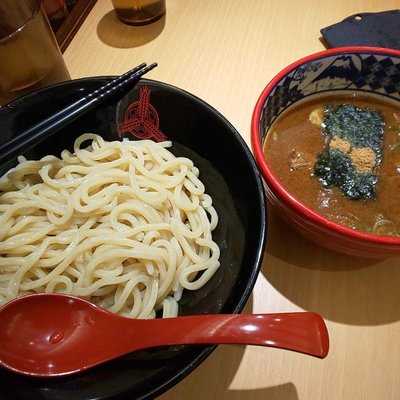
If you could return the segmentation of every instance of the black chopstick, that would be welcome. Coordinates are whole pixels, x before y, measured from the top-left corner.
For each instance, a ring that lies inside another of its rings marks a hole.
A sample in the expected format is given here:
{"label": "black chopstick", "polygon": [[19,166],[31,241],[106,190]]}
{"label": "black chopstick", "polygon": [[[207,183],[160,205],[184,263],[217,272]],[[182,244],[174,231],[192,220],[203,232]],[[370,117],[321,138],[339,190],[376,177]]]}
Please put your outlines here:
{"label": "black chopstick", "polygon": [[119,76],[108,83],[77,101],[71,104],[37,124],[19,134],[8,142],[0,146],[0,164],[9,159],[16,156],[32,147],[53,134],[96,106],[102,103],[118,92],[124,89],[131,88],[139,81],[140,77],[157,66],[156,62],[148,66],[144,63]]}

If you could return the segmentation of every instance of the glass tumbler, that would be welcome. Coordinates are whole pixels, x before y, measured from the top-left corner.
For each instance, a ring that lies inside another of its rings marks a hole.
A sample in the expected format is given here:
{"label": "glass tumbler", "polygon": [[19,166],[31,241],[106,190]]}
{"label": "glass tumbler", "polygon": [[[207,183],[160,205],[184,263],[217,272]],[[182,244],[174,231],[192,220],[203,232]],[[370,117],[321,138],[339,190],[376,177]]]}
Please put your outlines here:
{"label": "glass tumbler", "polygon": [[30,91],[55,83],[71,79],[68,72],[54,35],[46,16],[41,6],[41,0],[0,0],[0,106],[9,102],[13,99]]}
{"label": "glass tumbler", "polygon": [[132,25],[145,25],[155,21],[161,18],[165,13],[166,7],[165,0],[112,0],[115,10],[119,19],[123,22]]}

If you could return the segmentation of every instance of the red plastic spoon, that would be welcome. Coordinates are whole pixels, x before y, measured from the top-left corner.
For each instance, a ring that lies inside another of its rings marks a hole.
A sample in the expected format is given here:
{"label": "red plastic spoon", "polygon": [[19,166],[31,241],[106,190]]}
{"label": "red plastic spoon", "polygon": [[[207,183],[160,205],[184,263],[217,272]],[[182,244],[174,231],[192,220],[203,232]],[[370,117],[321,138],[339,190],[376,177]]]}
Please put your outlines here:
{"label": "red plastic spoon", "polygon": [[244,344],[270,346],[292,350],[323,358],[327,355],[329,346],[328,332],[322,318],[317,314],[308,312],[273,314],[245,315],[204,315],[152,320],[140,320],[121,317],[76,297],[56,294],[38,294],[18,298],[8,303],[0,309],[0,365],[19,373],[41,377],[60,376],[79,372],[136,350],[168,345],[187,344]]}

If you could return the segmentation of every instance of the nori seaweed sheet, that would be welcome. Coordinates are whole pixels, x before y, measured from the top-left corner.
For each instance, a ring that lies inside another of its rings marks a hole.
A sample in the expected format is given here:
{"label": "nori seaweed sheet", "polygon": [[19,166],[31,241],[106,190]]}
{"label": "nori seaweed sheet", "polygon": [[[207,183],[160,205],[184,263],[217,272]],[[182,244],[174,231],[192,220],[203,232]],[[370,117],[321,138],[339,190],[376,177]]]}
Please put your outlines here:
{"label": "nori seaweed sheet", "polygon": [[331,138],[337,136],[350,142],[352,146],[357,148],[368,147],[375,152],[377,160],[381,161],[382,155],[382,150],[384,127],[384,121],[382,115],[377,111],[359,107],[349,104],[344,104],[336,107],[328,106],[325,111],[324,128],[324,133]]}
{"label": "nori seaweed sheet", "polygon": [[375,152],[376,166],[379,165],[382,159],[382,151],[384,127],[384,120],[381,114],[375,110],[365,109],[349,104],[344,104],[337,106],[329,106],[325,108],[324,119],[322,127],[324,134],[328,137],[327,144],[323,152],[317,156],[317,160],[314,166],[314,173],[325,187],[336,186],[348,197],[352,199],[373,199],[376,195],[376,185],[378,181],[378,176],[374,173],[376,168],[370,172],[358,172],[352,162],[349,156],[338,149],[330,148],[329,144],[331,139],[336,136],[349,142],[353,148],[370,148]]}
{"label": "nori seaweed sheet", "polygon": [[375,186],[378,180],[376,175],[369,173],[358,173],[353,165],[349,156],[337,149],[327,149],[319,155],[314,167],[314,173],[319,177],[322,184],[327,187],[334,186],[338,186],[346,196],[352,199],[373,199],[375,196]]}

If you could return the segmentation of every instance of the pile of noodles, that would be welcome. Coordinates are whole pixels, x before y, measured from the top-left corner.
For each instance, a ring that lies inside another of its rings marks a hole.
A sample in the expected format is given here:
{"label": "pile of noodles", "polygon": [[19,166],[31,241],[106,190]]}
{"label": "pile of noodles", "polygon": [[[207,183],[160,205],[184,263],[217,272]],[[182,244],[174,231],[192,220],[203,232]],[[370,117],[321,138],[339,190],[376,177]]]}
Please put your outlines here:
{"label": "pile of noodles", "polygon": [[108,142],[93,134],[84,134],[75,141],[73,154],[64,149],[60,158],[47,156],[38,161],[28,161],[20,157],[19,164],[0,179],[0,304],[25,294],[43,292],[61,292],[82,297],[121,315],[138,318],[154,318],[158,309],[164,317],[178,315],[178,305],[183,289],[197,290],[209,280],[219,267],[219,248],[212,238],[212,232],[219,220],[211,199],[199,178],[199,171],[188,158],[176,157],[166,149],[171,146],[170,142],[156,143],[150,140]]}

